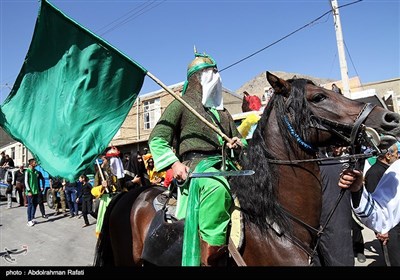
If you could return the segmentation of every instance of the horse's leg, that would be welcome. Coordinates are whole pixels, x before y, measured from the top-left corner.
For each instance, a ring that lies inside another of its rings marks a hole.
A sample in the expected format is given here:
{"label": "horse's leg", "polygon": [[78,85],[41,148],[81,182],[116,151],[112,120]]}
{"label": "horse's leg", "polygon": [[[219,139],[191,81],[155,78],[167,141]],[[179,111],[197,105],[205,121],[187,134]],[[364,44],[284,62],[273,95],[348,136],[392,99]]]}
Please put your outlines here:
{"label": "horse's leg", "polygon": [[131,225],[132,239],[133,262],[137,265],[142,265],[143,263],[141,258],[143,250],[144,243],[150,224],[154,217],[156,212],[153,206],[153,202],[154,198],[164,190],[157,188],[150,188],[142,192],[132,207],[130,215]]}

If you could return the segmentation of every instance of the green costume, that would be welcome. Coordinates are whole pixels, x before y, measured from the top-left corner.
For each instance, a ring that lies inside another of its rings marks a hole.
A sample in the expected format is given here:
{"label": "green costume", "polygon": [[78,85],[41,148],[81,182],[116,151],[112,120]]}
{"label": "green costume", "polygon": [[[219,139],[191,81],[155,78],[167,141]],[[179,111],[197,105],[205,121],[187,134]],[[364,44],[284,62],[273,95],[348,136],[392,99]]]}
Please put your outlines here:
{"label": "green costume", "polygon": [[[188,165],[191,171],[199,172],[217,171],[221,169],[223,138],[202,122],[182,104],[178,100],[174,100],[166,109],[149,137],[149,146],[154,159],[156,169],[162,171],[167,169],[174,163],[179,160]],[[211,245],[222,245],[226,244],[227,227],[230,219],[230,209],[232,202],[229,184],[223,176],[207,178],[194,178],[184,184],[178,191],[177,219],[185,218],[185,229],[182,265],[194,266],[200,264],[200,258],[199,231],[202,239]],[[183,99],[208,121],[220,127],[223,132],[230,137],[236,137],[241,138],[243,144],[248,145],[238,131],[230,114],[226,109],[218,110],[211,108],[205,108],[202,103],[202,95],[201,86],[188,84],[185,85]],[[188,68],[188,79],[195,72],[208,67],[215,67],[215,61],[208,59],[203,59]],[[235,168],[231,161],[227,158],[226,170]],[[172,151],[173,146],[176,150],[176,154]],[[193,156],[193,152],[200,156]]]}
{"label": "green costume", "polygon": [[107,193],[105,193],[98,199],[100,200],[98,210],[96,222],[96,230],[95,228],[96,237],[99,237],[102,227],[104,219],[104,216],[107,208],[112,199],[112,195]]}
{"label": "green costume", "polygon": [[35,169],[28,168],[26,171],[26,176],[28,176],[28,185],[25,190],[25,193],[27,196],[30,191],[32,195],[37,195],[39,192],[39,184],[38,177],[39,175],[37,170]]}
{"label": "green costume", "polygon": [[100,172],[95,173],[94,186],[91,191],[92,195],[96,198],[99,198],[99,203],[97,216],[96,221],[96,237],[100,236],[103,223],[106,210],[114,195],[116,195],[116,191],[117,177],[113,175],[109,164],[105,165],[107,166],[103,167],[101,171],[107,181],[109,193],[103,190],[101,182],[102,182]]}

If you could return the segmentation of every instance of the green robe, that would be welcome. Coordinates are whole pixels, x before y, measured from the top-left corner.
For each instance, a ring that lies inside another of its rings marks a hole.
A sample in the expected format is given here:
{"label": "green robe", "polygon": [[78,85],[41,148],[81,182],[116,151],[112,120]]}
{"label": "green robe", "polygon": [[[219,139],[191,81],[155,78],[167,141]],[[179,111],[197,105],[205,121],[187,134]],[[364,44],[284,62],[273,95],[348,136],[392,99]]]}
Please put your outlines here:
{"label": "green robe", "polygon": [[[197,178],[191,180],[178,190],[178,200],[177,215],[179,219],[185,218],[185,228],[182,265],[192,266],[200,264],[200,250],[199,233],[204,241],[215,246],[225,244],[227,228],[230,216],[229,212],[232,201],[228,181],[224,178],[219,176],[211,178]],[[190,152],[202,152],[222,154],[223,138],[202,122],[191,112],[177,100],[174,100],[166,109],[149,137],[149,145],[154,161],[156,169],[161,171],[167,169],[175,162],[182,159],[183,154]],[[235,136],[241,138],[242,142],[247,145],[246,140],[240,135],[230,114],[226,109],[219,111],[211,110],[216,118],[212,118],[201,103],[201,93],[191,91],[189,87],[183,98],[189,105],[210,122],[216,124],[218,122],[224,133],[231,138]],[[211,156],[201,161],[197,159],[184,163],[189,166],[191,171],[199,172],[212,171],[218,171],[221,166],[221,156]],[[232,169],[233,165],[227,163],[228,169]],[[176,153],[173,152],[172,147],[176,148]]]}

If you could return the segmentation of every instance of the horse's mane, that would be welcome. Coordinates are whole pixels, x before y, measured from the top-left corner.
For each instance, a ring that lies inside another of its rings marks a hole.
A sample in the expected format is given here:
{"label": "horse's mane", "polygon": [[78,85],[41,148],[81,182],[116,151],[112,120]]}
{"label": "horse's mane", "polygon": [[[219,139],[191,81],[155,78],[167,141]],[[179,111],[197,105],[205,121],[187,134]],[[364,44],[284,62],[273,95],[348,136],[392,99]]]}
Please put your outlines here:
{"label": "horse's mane", "polygon": [[233,194],[237,196],[240,202],[240,207],[246,221],[252,222],[264,233],[273,223],[282,231],[290,234],[291,232],[289,221],[277,199],[277,191],[275,188],[279,180],[279,176],[277,176],[278,164],[271,164],[266,160],[274,158],[265,143],[265,139],[269,137],[265,132],[268,122],[269,117],[274,108],[278,124],[282,137],[282,142],[290,158],[299,156],[298,149],[299,146],[293,141],[293,137],[289,132],[284,117],[290,115],[290,121],[292,126],[298,135],[303,139],[307,139],[307,126],[312,122],[310,109],[308,107],[304,92],[306,84],[310,83],[313,84],[310,80],[302,79],[291,79],[287,81],[291,84],[291,91],[285,98],[285,94],[281,93],[273,95],[264,111],[251,140],[248,149],[242,159],[242,166],[245,170],[250,169],[254,170],[255,174],[251,176],[245,176],[239,177],[231,182],[231,187]]}

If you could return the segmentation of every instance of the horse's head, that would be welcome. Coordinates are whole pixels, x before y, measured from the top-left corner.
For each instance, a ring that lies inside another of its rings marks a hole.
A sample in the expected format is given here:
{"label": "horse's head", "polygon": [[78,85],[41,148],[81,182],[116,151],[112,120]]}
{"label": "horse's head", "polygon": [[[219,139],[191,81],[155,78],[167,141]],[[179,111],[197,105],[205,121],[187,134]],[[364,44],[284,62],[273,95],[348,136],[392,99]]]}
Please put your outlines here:
{"label": "horse's head", "polygon": [[284,80],[268,72],[267,78],[274,92],[266,107],[254,133],[246,154],[242,162],[243,169],[251,169],[255,171],[254,176],[243,176],[231,181],[231,190],[238,197],[245,220],[254,225],[247,234],[258,236],[257,243],[273,230],[279,235],[294,236],[305,244],[311,246],[314,237],[310,233],[310,227],[317,231],[320,220],[321,203],[321,181],[317,156],[318,148],[334,144],[344,146],[355,145],[359,148],[370,131],[377,131],[381,136],[381,145],[389,145],[400,138],[400,115],[379,107],[352,100],[330,90],[317,86],[310,80],[299,78]]}
{"label": "horse's head", "polygon": [[[353,143],[361,132],[362,128],[368,127],[375,129],[380,135],[381,147],[387,147],[393,144],[398,139],[400,139],[400,115],[378,106],[368,106],[364,103],[349,99],[331,90],[325,89],[316,85],[312,81],[305,79],[294,79],[284,80],[268,72],[267,73],[267,78],[269,82],[274,89],[277,98],[283,98],[286,115],[294,131],[303,132],[300,136],[306,142],[311,145],[316,147],[331,144],[348,145]],[[307,129],[303,129],[306,124]],[[299,110],[303,111],[299,114]]]}

